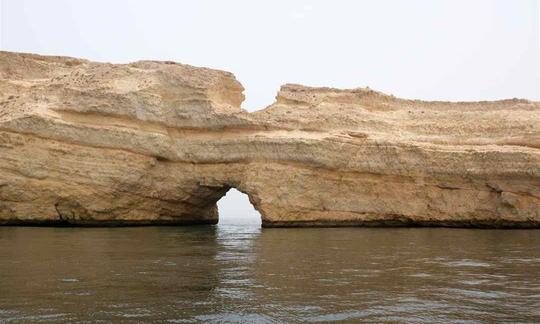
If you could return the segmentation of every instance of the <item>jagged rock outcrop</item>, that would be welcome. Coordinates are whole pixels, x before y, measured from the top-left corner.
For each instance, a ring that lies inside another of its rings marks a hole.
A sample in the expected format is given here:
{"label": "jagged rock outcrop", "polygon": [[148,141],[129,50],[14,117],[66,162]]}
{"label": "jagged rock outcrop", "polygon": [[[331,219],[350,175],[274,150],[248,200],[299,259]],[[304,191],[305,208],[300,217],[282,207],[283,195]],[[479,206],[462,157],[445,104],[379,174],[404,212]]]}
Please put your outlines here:
{"label": "jagged rock outcrop", "polygon": [[264,226],[373,225],[422,225],[508,227],[540,227],[540,103],[514,99],[491,102],[430,102],[400,99],[367,89],[344,90],[286,85],[279,91],[276,102],[262,111],[249,113],[240,108],[243,87],[230,73],[169,62],[143,61],[119,65],[92,62],[80,59],[0,52],[0,224],[72,224],[87,225],[216,223],[218,216],[216,203],[232,186],[244,192],[262,216]]}

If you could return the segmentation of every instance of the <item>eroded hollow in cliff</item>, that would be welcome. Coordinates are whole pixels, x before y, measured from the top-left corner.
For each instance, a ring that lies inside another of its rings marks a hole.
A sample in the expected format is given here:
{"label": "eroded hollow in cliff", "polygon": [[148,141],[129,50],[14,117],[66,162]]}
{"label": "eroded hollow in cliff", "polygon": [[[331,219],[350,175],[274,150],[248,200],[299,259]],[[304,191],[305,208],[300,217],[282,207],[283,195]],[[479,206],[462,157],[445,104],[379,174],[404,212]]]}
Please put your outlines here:
{"label": "eroded hollow in cliff", "polygon": [[251,203],[247,194],[241,192],[234,188],[232,188],[217,202],[219,215],[219,224],[224,225],[239,225],[237,224],[261,225],[261,216]]}

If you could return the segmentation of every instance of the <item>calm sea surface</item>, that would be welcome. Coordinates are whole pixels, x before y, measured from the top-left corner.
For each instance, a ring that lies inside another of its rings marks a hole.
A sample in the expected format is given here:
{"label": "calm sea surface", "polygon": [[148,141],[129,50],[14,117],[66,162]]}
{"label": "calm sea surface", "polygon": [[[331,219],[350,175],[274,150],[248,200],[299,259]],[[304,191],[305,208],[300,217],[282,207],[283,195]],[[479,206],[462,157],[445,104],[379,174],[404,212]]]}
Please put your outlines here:
{"label": "calm sea surface", "polygon": [[478,230],[427,228],[380,229],[368,228],[289,229],[263,229],[251,224],[184,227],[94,228],[42,228],[0,227],[0,322],[136,322],[145,321],[179,323],[204,322],[300,322],[311,321],[440,323],[445,322],[476,323],[513,322],[540,323],[540,230]]}

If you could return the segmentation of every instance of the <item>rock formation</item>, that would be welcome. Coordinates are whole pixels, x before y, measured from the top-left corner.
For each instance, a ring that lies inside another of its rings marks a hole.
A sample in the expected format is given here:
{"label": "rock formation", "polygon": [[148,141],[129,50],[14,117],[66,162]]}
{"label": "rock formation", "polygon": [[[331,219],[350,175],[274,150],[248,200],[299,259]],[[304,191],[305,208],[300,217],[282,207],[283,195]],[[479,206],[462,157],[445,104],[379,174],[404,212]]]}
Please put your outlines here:
{"label": "rock formation", "polygon": [[142,61],[129,64],[106,64],[71,58],[0,52],[0,224],[42,224],[111,225],[216,223],[218,219],[216,202],[232,187],[244,192],[262,216],[263,226],[419,225],[487,227],[540,227],[540,103],[516,99],[488,102],[432,102],[400,99],[367,89],[344,90],[283,85],[275,103],[263,110],[249,113],[240,108],[243,88],[231,73],[168,62]]}

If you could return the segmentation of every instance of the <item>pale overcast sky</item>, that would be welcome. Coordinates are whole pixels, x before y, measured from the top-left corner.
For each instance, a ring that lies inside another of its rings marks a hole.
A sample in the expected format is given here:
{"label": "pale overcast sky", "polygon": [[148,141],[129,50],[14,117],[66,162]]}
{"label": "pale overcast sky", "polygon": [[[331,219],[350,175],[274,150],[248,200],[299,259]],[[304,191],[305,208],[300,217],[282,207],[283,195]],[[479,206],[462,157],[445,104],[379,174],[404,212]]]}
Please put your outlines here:
{"label": "pale overcast sky", "polygon": [[260,109],[272,103],[280,85],[287,83],[348,88],[367,86],[399,97],[435,100],[488,100],[517,97],[540,101],[540,9],[538,0],[349,0],[318,1],[298,0],[273,0],[265,1],[243,0],[196,0],[191,1],[139,0],[122,1],[100,0],[85,1],[69,0],[0,0],[0,46],[1,50],[72,56],[117,63],[143,59],[172,60],[193,65],[211,67],[233,72],[246,89],[243,107],[249,110]]}
{"label": "pale overcast sky", "polygon": [[462,100],[496,99],[517,97],[540,100],[539,0],[414,0],[332,1],[282,0],[260,1],[246,0],[210,1],[204,0],[182,1],[148,0],[144,1],[76,0],[1,0],[1,46],[3,50],[74,56],[109,62],[128,62],[141,59],[173,60],[193,65],[217,68],[233,72],[246,88],[244,107],[249,110],[261,109],[272,102],[280,84],[291,83],[348,88],[366,86],[401,97],[427,99]]}

